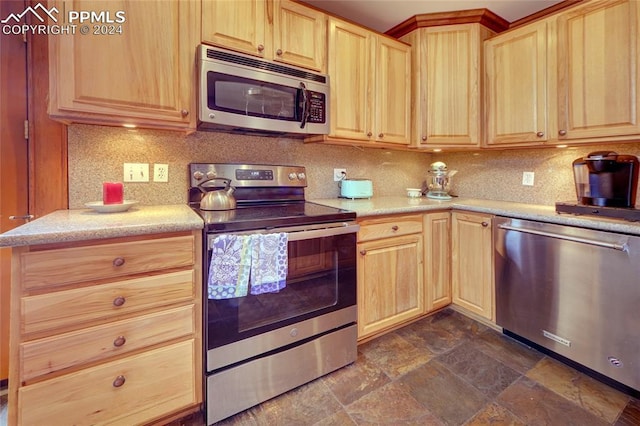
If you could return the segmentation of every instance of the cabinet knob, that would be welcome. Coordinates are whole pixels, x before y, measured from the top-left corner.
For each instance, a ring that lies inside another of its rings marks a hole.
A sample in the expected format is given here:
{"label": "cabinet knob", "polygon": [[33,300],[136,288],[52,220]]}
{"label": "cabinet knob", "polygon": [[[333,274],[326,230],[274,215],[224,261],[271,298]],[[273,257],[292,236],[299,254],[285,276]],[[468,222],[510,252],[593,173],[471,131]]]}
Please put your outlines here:
{"label": "cabinet knob", "polygon": [[123,306],[126,301],[125,297],[119,296],[113,300],[113,305],[117,307]]}
{"label": "cabinet knob", "polygon": [[118,336],[113,342],[113,344],[115,347],[119,347],[123,346],[126,342],[126,338],[123,336]]}
{"label": "cabinet knob", "polygon": [[113,382],[113,387],[117,387],[116,388],[120,387],[124,384],[126,380],[124,376],[122,375],[118,375]]}
{"label": "cabinet knob", "polygon": [[568,133],[567,132],[566,130],[559,130],[559,132],[558,132],[560,136],[564,136]]}
{"label": "cabinet knob", "polygon": [[189,115],[189,111],[185,109],[182,109],[181,111],[181,115],[184,117],[188,116]]}
{"label": "cabinet knob", "polygon": [[422,141],[426,141],[427,140],[427,136],[422,136],[421,139]]}
{"label": "cabinet knob", "polygon": [[536,135],[539,139],[540,138],[544,137],[544,132],[537,132]]}
{"label": "cabinet knob", "polygon": [[373,136],[372,135],[372,132],[368,132],[367,135],[369,137]]}
{"label": "cabinet knob", "polygon": [[484,221],[480,224],[484,227],[488,227],[489,225],[489,223]]}
{"label": "cabinet knob", "polygon": [[121,257],[118,257],[114,259],[112,263],[114,267],[119,267],[125,264],[125,259]]}
{"label": "cabinet knob", "polygon": [[384,136],[384,134],[383,133],[379,133],[378,137],[381,138],[385,137]]}
{"label": "cabinet knob", "polygon": [[259,44],[257,47],[258,51],[261,52],[264,50],[264,46],[263,44]]}
{"label": "cabinet knob", "polygon": [[365,254],[366,256],[367,251],[365,250],[361,250],[359,253],[364,256]]}
{"label": "cabinet knob", "polygon": [[276,51],[276,55],[281,56],[283,53],[282,49],[277,49]]}
{"label": "cabinet knob", "polygon": [[397,225],[393,225],[391,229],[395,232],[398,231],[399,227]]}

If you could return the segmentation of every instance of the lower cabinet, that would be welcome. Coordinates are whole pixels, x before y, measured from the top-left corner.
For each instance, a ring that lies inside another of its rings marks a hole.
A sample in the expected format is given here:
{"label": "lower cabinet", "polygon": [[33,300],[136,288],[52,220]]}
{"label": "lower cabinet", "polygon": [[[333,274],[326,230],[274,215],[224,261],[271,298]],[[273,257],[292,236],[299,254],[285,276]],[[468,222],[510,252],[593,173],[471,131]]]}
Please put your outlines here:
{"label": "lower cabinet", "polygon": [[425,261],[424,263],[425,279],[426,312],[430,312],[445,307],[450,304],[452,300],[451,293],[451,212],[441,212],[429,213],[424,215],[424,233]]}
{"label": "lower cabinet", "polygon": [[422,215],[402,215],[360,220],[361,228],[358,235],[358,258],[357,262],[358,276],[358,340],[366,338],[402,323],[425,314],[423,274],[423,222]]}
{"label": "lower cabinet", "polygon": [[16,248],[13,252],[14,274],[12,285],[11,340],[11,370],[9,380],[9,425],[75,424],[141,424],[166,421],[198,410],[202,402],[201,307],[200,283],[201,243],[200,231]]}
{"label": "lower cabinet", "polygon": [[472,313],[495,322],[494,304],[493,248],[492,237],[492,215],[462,212],[452,212],[452,219],[451,245],[452,253],[452,303],[459,306]]}

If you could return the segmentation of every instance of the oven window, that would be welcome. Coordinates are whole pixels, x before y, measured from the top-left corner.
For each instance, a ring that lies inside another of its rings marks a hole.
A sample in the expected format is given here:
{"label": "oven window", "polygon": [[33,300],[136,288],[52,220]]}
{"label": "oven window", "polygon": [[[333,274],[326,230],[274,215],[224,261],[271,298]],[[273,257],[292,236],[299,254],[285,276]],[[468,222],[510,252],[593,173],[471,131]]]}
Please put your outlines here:
{"label": "oven window", "polygon": [[291,87],[209,71],[207,75],[207,92],[209,109],[216,110],[257,117],[277,119],[287,121],[300,121],[297,115],[298,89]]}
{"label": "oven window", "polygon": [[269,293],[222,300],[208,300],[207,327],[208,349],[220,346],[325,313],[340,309],[355,304],[356,291],[355,252],[355,234],[342,235],[288,242],[288,272],[286,286],[277,293]]}

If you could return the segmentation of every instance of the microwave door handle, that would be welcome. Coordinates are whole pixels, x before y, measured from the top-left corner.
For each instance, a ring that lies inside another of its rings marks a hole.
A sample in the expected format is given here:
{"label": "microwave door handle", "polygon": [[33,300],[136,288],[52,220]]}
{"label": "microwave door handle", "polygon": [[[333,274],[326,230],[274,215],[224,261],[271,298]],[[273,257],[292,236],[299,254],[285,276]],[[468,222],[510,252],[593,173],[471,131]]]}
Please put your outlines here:
{"label": "microwave door handle", "polygon": [[300,127],[301,129],[305,127],[308,117],[310,113],[310,102],[308,90],[306,88],[305,84],[301,82],[300,85],[300,90],[302,91],[303,99],[303,107]]}

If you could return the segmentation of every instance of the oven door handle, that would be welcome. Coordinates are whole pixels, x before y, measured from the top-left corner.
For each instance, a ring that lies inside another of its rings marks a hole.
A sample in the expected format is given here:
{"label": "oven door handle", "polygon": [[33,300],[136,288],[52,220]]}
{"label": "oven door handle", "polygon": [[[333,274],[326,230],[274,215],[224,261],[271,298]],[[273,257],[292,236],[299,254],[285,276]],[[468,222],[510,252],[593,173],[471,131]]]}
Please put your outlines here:
{"label": "oven door handle", "polygon": [[354,224],[343,226],[309,230],[295,231],[287,233],[288,241],[297,241],[313,239],[333,236],[359,232],[360,225]]}

